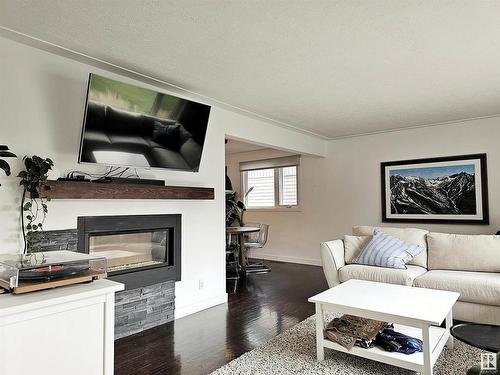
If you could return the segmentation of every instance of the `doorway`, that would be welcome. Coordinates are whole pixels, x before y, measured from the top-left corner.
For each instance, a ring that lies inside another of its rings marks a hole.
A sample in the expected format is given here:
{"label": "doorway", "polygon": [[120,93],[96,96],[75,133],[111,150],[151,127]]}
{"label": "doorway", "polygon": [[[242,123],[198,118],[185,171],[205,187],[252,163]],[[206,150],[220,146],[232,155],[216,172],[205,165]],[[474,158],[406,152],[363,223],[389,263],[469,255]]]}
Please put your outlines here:
{"label": "doorway", "polygon": [[262,275],[273,271],[266,262],[270,260],[277,260],[273,253],[273,228],[277,226],[276,220],[280,221],[280,213],[297,209],[299,203],[298,196],[298,172],[300,161],[300,156],[295,154],[270,147],[228,137],[225,146],[226,192],[226,268],[228,283],[228,293],[235,292],[235,285],[251,277],[266,277]]}

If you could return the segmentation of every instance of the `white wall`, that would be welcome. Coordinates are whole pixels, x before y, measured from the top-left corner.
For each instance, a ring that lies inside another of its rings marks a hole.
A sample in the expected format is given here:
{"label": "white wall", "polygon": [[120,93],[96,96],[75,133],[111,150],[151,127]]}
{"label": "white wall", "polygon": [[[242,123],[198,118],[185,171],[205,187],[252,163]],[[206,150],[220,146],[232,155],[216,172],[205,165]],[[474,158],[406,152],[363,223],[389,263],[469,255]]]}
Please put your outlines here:
{"label": "white wall", "polygon": [[[302,157],[300,169],[300,199],[302,203],[300,212],[277,212],[247,211],[245,221],[264,222],[270,224],[269,244],[255,255],[263,258],[314,264],[320,264],[319,245],[321,241],[339,238],[344,234],[351,232],[351,227],[357,224],[420,227],[435,231],[461,233],[494,233],[500,229],[500,118],[490,118],[453,124],[329,141],[327,158]],[[398,160],[467,154],[487,152],[488,160],[488,168],[490,225],[381,224],[380,162]],[[226,157],[233,182],[237,173],[237,165],[240,160],[262,159],[264,155],[257,152],[234,154]]]}
{"label": "white wall", "polygon": [[[224,251],[225,242],[224,217],[224,136],[230,134],[308,153],[325,153],[325,142],[317,138],[298,133],[215,106],[212,110],[201,164],[199,173],[156,171],[140,171],[141,176],[162,179],[170,185],[186,185],[214,187],[216,199],[212,201],[143,200],[54,200],[49,203],[49,212],[45,226],[45,230],[76,228],[77,216],[97,215],[168,213],[182,213],[182,281],[176,284],[176,317],[182,316],[222,302],[226,301]],[[9,159],[15,176],[20,169],[22,156],[26,154],[53,158],[56,167],[49,177],[56,178],[71,170],[101,171],[98,167],[81,166],[77,164],[78,149],[85,99],[88,73],[92,72],[154,89],[150,86],[99,68],[78,62],[6,39],[0,38],[0,144],[6,144],[18,155],[19,159]],[[20,191],[17,177],[6,178],[0,170],[0,253],[17,252],[21,249],[19,214]],[[191,96],[177,92],[167,91],[194,100]],[[200,279],[204,280],[204,289],[198,289]]]}
{"label": "white wall", "polygon": [[231,180],[233,189],[241,194],[241,174],[239,168],[239,163],[241,162],[280,157],[290,155],[293,153],[284,151],[272,149],[263,149],[263,150],[240,152],[230,154],[226,154],[225,161],[226,161],[227,171],[228,176]]}
{"label": "white wall", "polygon": [[[267,259],[307,264],[320,264],[318,254],[320,231],[317,223],[321,223],[323,219],[319,216],[323,205],[321,201],[315,198],[323,194],[324,182],[320,169],[328,161],[324,158],[301,155],[299,175],[299,209],[289,209],[269,210],[263,209],[255,210],[249,209],[244,214],[244,221],[266,223],[270,225],[270,230],[267,244],[263,249],[252,251],[251,255]],[[241,181],[239,169],[239,162],[285,156],[291,153],[278,150],[267,149],[257,151],[237,153],[226,155],[226,165],[228,169],[228,173],[233,185],[233,189],[241,193]]]}

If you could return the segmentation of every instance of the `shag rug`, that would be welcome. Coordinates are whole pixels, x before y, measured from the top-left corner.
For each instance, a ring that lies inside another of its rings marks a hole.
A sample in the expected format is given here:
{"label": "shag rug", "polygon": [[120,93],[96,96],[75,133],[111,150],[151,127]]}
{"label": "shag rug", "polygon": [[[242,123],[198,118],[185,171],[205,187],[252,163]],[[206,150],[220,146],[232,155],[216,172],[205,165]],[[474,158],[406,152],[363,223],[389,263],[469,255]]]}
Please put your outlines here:
{"label": "shag rug", "polygon": [[[314,315],[312,316],[253,350],[246,353],[215,371],[211,375],[256,374],[278,374],[289,375],[293,374],[364,375],[414,375],[416,372],[384,364],[328,349],[325,349],[325,360],[317,363],[316,356],[315,325]],[[453,350],[444,349],[434,367],[434,375],[465,375],[468,368],[480,361],[480,350],[463,343],[455,339],[455,345]]]}

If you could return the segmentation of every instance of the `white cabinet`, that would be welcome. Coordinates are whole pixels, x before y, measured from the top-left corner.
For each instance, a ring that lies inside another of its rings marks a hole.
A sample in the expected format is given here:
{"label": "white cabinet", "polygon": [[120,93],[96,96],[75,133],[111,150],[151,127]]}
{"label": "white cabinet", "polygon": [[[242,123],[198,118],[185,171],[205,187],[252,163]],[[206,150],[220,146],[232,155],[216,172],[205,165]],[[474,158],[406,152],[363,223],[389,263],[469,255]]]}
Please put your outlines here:
{"label": "white cabinet", "polygon": [[124,285],[110,280],[98,280],[91,283],[71,286],[20,295],[0,295],[0,375],[68,375],[113,375],[114,345],[114,293],[124,289]]}

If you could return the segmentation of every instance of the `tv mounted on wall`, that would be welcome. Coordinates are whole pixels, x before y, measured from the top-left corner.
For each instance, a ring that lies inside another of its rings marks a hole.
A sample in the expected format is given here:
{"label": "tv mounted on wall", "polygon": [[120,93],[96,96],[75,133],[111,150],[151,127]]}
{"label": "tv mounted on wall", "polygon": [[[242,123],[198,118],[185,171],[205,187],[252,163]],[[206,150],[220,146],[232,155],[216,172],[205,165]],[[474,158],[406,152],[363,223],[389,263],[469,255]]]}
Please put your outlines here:
{"label": "tv mounted on wall", "polygon": [[79,163],[85,163],[138,168],[162,168],[197,172],[199,168],[211,107],[174,96],[117,81],[90,73],[88,87],[84,121],[80,146]]}

